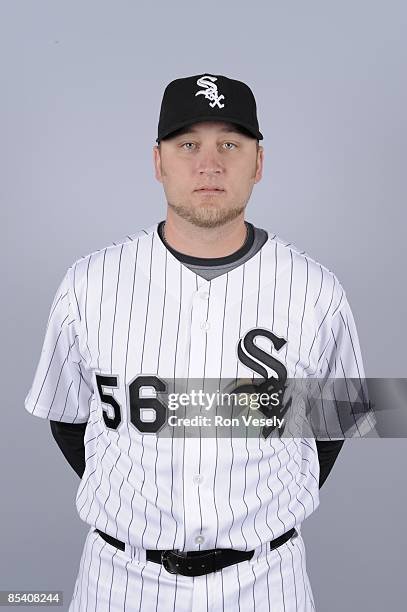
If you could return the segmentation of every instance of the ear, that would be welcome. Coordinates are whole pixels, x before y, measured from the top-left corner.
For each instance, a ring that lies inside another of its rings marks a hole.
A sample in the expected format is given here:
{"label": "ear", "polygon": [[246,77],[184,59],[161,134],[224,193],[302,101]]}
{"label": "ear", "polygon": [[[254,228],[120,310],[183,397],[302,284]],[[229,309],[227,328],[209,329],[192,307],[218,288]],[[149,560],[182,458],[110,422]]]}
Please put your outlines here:
{"label": "ear", "polygon": [[264,150],[262,146],[258,146],[257,156],[256,167],[255,180],[254,182],[256,183],[260,181],[262,177],[263,166],[264,154]]}
{"label": "ear", "polygon": [[162,183],[161,164],[161,157],[160,150],[156,144],[153,148],[153,157],[155,173],[155,177],[158,181]]}

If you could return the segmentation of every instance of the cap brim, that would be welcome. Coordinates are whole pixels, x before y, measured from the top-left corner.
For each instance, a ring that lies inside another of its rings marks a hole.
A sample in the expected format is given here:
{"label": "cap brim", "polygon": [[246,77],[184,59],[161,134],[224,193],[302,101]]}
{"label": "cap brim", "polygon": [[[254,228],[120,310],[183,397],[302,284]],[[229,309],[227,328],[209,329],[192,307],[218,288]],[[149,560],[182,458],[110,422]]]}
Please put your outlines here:
{"label": "cap brim", "polygon": [[238,119],[231,117],[207,115],[203,115],[198,117],[180,122],[171,127],[171,129],[163,132],[156,140],[157,143],[179,129],[183,127],[197,123],[203,121],[213,121],[228,122],[236,124],[241,126],[251,133],[253,137],[259,140],[263,140],[263,136],[260,131],[254,131],[252,127]]}

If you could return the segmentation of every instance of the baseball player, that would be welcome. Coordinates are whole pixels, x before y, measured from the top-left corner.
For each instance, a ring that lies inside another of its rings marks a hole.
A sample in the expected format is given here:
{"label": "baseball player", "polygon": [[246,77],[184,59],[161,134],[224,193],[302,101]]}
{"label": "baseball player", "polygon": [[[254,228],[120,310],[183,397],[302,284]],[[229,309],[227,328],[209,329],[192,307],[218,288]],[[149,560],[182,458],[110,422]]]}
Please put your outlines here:
{"label": "baseball player", "polygon": [[[262,177],[263,155],[254,94],[245,83],[221,75],[203,74],[174,80],[166,87],[161,106],[154,156],[155,177],[163,184],[167,205],[166,218],[76,260],[63,275],[51,306],[43,347],[25,406],[31,414],[49,420],[57,443],[81,479],[75,500],[79,516],[89,527],[68,612],[247,610],[287,612],[316,610],[308,574],[301,524],[319,506],[319,492],[341,448],[345,435],[293,436],[268,435],[229,435],[233,428],[205,437],[203,423],[189,436],[192,407],[171,408],[162,395],[187,381],[261,380],[280,382],[280,393],[288,379],[363,379],[364,372],[355,324],[344,289],[334,273],[280,237],[245,220],[245,210],[254,186]],[[375,425],[370,415],[362,415],[354,422],[361,436]],[[180,419],[182,434],[171,423]],[[238,413],[232,405],[229,422]]]}

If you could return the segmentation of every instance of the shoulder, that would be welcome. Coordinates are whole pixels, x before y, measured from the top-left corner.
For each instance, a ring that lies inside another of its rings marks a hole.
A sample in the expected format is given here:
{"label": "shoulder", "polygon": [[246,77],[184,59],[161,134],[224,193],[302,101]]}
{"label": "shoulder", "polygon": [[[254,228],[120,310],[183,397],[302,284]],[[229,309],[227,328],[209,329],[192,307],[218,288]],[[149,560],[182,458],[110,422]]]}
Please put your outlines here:
{"label": "shoulder", "polygon": [[316,311],[319,311],[321,316],[325,316],[329,312],[332,317],[344,302],[346,295],[343,285],[335,272],[297,244],[291,242],[280,235],[268,232],[268,243],[274,251],[277,261],[277,265],[282,265],[291,270],[293,282],[298,283],[303,283],[304,291],[308,292],[308,298],[312,300]]}
{"label": "shoulder", "polygon": [[66,273],[67,279],[71,287],[80,285],[83,280],[88,278],[91,271],[105,265],[106,258],[112,261],[126,256],[126,252],[134,252],[135,245],[141,240],[150,238],[159,223],[155,223],[145,228],[142,228],[133,233],[122,236],[103,246],[77,258],[69,267]]}

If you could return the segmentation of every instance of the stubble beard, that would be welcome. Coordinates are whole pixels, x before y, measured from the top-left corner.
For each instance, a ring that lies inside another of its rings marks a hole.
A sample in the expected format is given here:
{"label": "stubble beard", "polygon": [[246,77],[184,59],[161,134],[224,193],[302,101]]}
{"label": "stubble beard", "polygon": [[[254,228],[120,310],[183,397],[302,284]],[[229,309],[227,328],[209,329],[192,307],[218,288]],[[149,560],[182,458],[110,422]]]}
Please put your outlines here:
{"label": "stubble beard", "polygon": [[168,201],[168,206],[173,210],[175,214],[192,224],[198,227],[205,228],[212,228],[221,226],[233,220],[243,213],[246,207],[246,203],[238,205],[236,205],[226,209],[216,206],[190,206],[179,203],[175,204]]}

